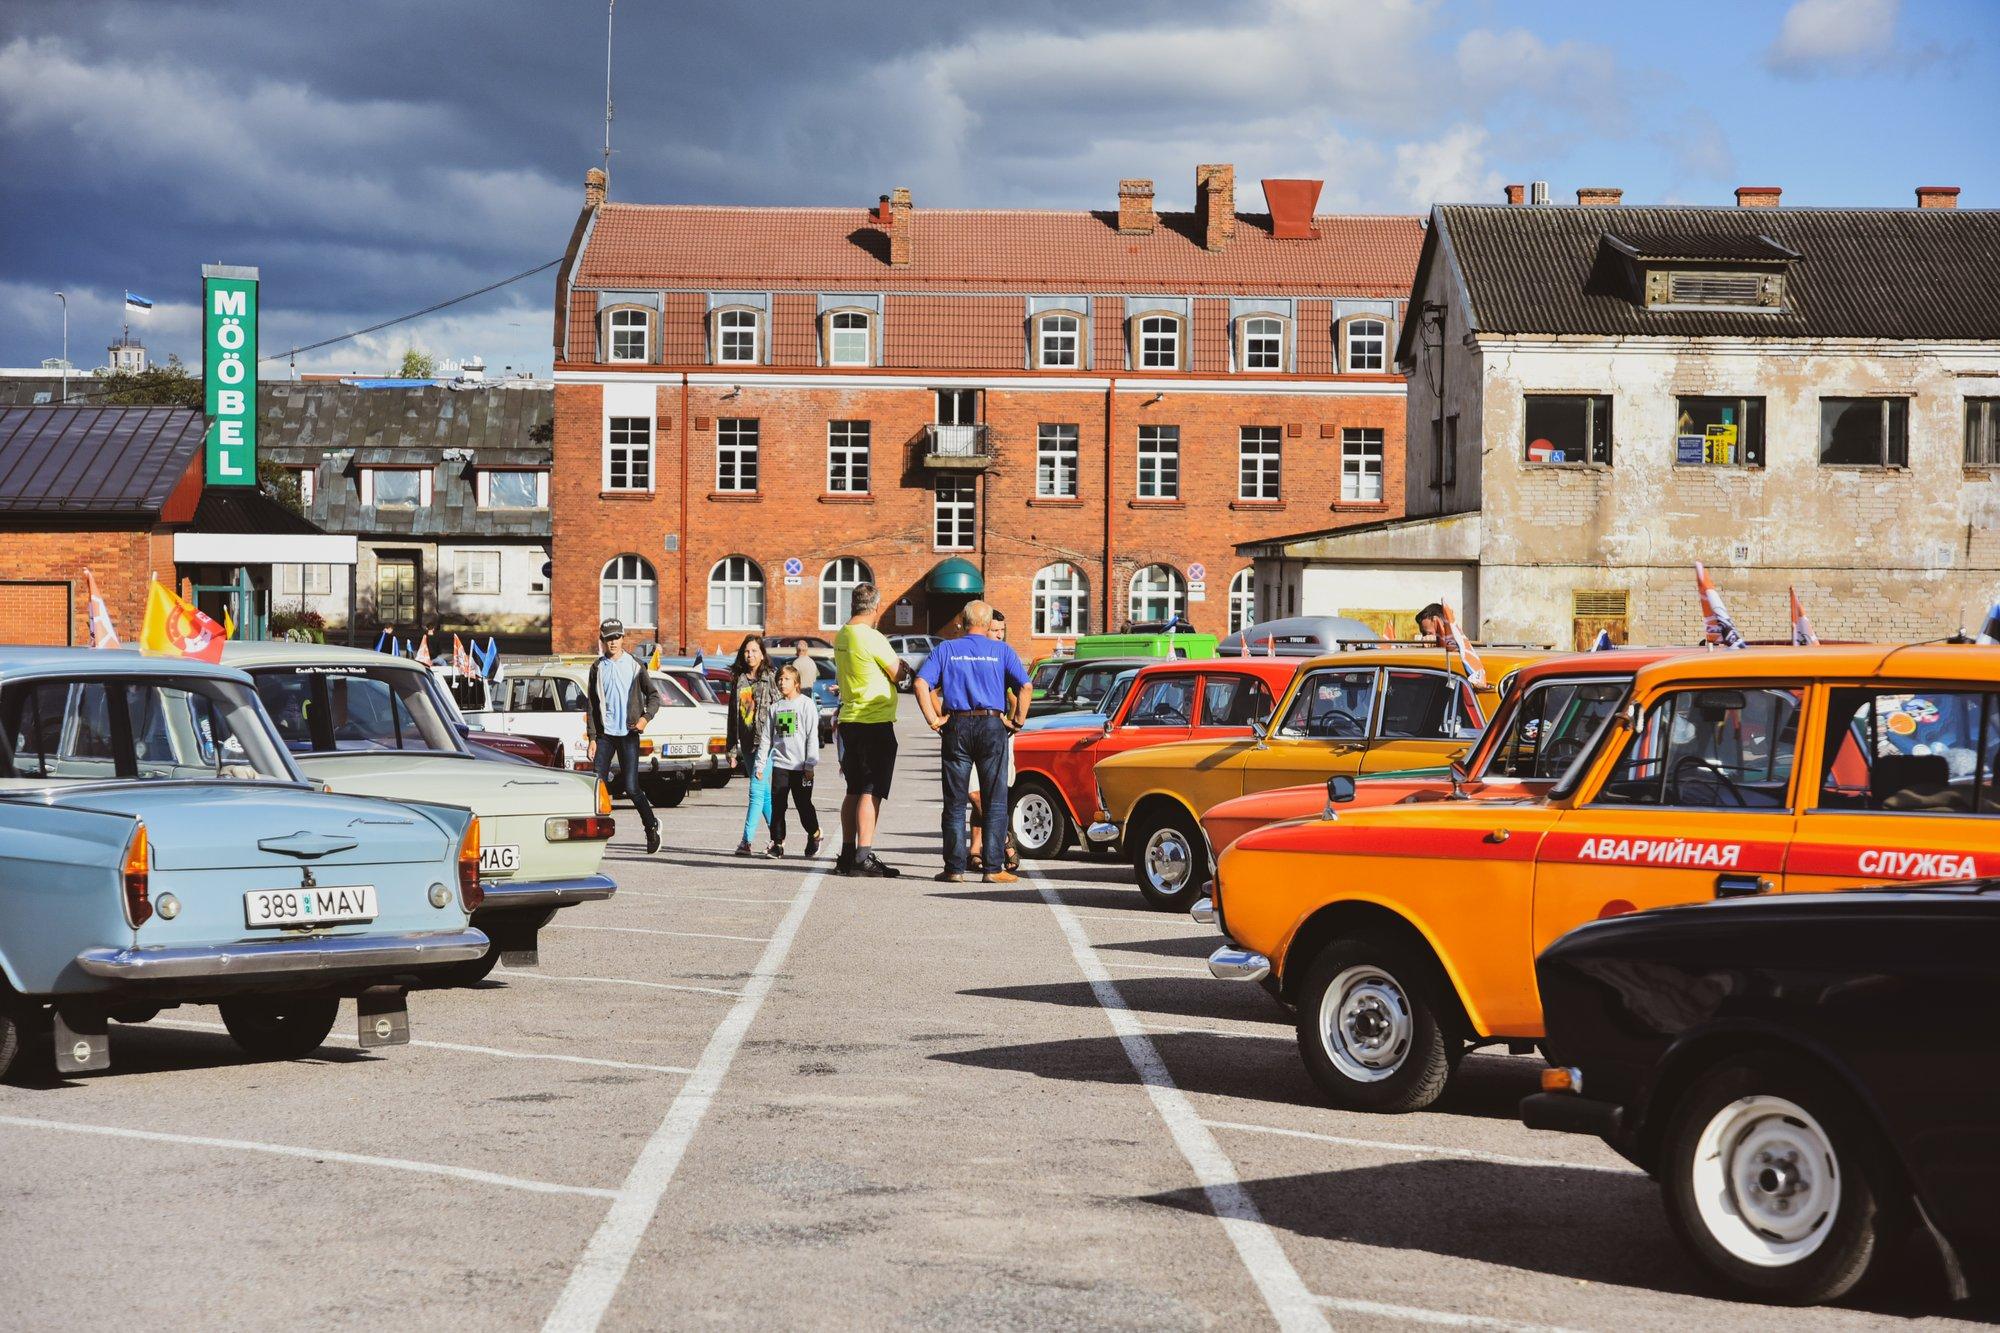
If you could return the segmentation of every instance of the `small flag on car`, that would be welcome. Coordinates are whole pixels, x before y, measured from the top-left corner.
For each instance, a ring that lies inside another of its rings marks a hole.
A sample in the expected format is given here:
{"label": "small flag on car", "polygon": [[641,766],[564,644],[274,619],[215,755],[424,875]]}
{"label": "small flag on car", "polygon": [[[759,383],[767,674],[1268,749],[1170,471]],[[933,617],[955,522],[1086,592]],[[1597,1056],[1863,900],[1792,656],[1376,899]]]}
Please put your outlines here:
{"label": "small flag on car", "polygon": [[140,642],[142,651],[156,655],[197,658],[211,662],[220,662],[224,638],[223,628],[193,604],[154,580],[150,586]]}
{"label": "small flag on car", "polygon": [[431,665],[432,661],[428,644],[428,632],[424,632],[418,645],[412,655],[416,661],[426,666]]}
{"label": "small flag on car", "polygon": [[1698,596],[1704,620],[1704,636],[1707,643],[1731,649],[1740,649],[1747,645],[1728,612],[1719,593],[1702,563],[1698,561],[1694,565],[1697,581]]}
{"label": "small flag on car", "polygon": [[1608,628],[1601,628],[1592,646],[1591,651],[1604,651],[1613,649],[1615,645],[1609,632]]}
{"label": "small flag on car", "polygon": [[1443,611],[1451,641],[1461,656],[1466,668],[1467,679],[1475,689],[1485,689],[1487,681],[1482,662],[1463,633],[1449,604],[1441,601],[1440,606]]}
{"label": "small flag on car", "polygon": [[1795,589],[1788,587],[1792,629],[1792,641],[1795,646],[1816,646],[1820,642],[1805,612]]}
{"label": "small flag on car", "polygon": [[83,571],[87,593],[87,623],[91,649],[116,649],[122,646],[98,589],[92,570],[87,567]]}

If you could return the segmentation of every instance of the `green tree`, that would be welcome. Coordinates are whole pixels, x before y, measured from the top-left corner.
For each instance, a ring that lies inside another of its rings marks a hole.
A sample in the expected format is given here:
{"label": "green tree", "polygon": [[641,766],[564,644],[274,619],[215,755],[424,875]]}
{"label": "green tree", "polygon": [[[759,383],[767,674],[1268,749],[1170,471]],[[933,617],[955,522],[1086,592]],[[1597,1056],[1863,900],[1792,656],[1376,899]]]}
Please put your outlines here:
{"label": "green tree", "polygon": [[432,355],[413,346],[405,351],[398,374],[398,378],[413,379],[426,379],[436,377],[436,361]]}
{"label": "green tree", "polygon": [[290,468],[260,454],[256,466],[258,487],[267,496],[294,514],[304,515],[297,474]]}
{"label": "green tree", "polygon": [[165,364],[155,364],[140,372],[109,372],[101,374],[90,395],[93,400],[112,405],[145,406],[168,406],[201,409],[205,407],[203,382],[183,365],[177,356],[169,355]]}

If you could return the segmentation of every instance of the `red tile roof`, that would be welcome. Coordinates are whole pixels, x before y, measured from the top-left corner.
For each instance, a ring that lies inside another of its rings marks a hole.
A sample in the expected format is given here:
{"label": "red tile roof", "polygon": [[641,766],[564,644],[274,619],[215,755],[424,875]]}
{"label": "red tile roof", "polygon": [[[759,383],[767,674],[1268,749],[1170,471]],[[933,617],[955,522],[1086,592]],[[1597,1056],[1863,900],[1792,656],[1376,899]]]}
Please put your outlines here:
{"label": "red tile roof", "polygon": [[1267,214],[1239,214],[1234,234],[1221,252],[1209,253],[1198,242],[1193,213],[1162,213],[1157,230],[1144,236],[1118,233],[1116,211],[912,210],[912,263],[895,268],[888,263],[888,232],[863,208],[756,208],[605,203],[600,207],[574,281],[582,288],[688,287],[721,290],[1103,292],[1294,294],[1406,297],[1422,241],[1422,219],[1412,216],[1323,215],[1316,218],[1317,239],[1276,240]]}

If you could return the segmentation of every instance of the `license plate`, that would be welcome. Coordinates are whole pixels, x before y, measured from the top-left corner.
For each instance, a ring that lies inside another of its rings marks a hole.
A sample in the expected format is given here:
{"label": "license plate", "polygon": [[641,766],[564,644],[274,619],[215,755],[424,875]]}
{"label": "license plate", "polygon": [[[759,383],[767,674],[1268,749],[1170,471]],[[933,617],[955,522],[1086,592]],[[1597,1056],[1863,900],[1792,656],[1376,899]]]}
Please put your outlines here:
{"label": "license plate", "polygon": [[377,890],[373,885],[248,891],[243,895],[247,927],[279,927],[370,922],[378,915]]}
{"label": "license plate", "polygon": [[520,863],[520,850],[518,845],[486,845],[481,848],[480,869],[481,874],[500,873],[510,873],[518,870]]}
{"label": "license plate", "polygon": [[668,748],[669,755],[673,757],[686,757],[697,756],[705,752],[705,744],[698,742],[688,743],[671,743]]}

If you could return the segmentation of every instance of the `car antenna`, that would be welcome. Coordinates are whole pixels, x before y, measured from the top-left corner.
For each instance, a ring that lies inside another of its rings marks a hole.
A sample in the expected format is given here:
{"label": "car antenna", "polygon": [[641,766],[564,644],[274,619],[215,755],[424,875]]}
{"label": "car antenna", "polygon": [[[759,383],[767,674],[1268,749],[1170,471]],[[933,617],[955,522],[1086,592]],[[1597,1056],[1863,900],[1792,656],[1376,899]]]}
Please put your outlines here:
{"label": "car antenna", "polygon": [[1961,628],[1952,634],[1927,640],[1913,641],[1892,647],[1877,663],[1873,669],[1874,673],[1878,674],[1882,672],[1891,658],[1903,651],[1917,647],[1941,644],[1971,644],[1978,643],[1979,639],[1969,636]]}

